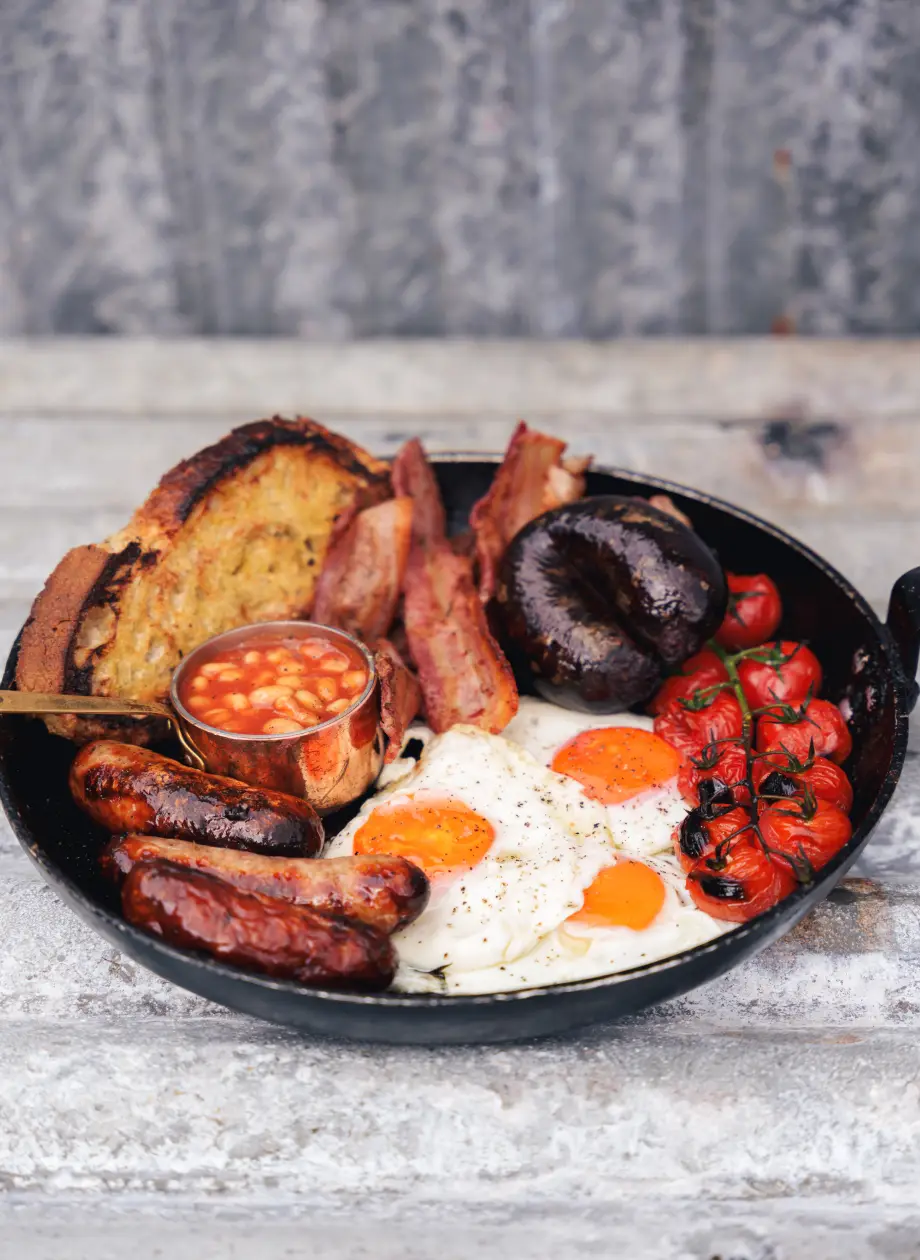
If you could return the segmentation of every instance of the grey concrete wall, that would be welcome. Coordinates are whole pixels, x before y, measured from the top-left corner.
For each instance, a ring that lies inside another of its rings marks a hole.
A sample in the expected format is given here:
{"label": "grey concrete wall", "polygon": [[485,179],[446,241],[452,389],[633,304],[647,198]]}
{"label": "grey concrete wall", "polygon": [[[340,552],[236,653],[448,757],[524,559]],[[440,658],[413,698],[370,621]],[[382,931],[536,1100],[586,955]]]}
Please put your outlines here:
{"label": "grey concrete wall", "polygon": [[0,0],[0,333],[240,333],[328,338],[382,335],[609,335],[768,331],[777,324],[815,333],[903,333],[920,331],[920,5],[916,0]]}

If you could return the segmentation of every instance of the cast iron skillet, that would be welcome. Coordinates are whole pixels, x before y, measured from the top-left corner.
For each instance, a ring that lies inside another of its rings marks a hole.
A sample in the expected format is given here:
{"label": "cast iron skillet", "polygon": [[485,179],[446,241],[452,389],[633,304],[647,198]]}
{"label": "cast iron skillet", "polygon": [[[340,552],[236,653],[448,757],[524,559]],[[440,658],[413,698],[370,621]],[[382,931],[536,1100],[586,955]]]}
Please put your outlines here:
{"label": "cast iron skillet", "polygon": [[[456,997],[383,995],[365,996],[315,991],[248,973],[172,948],[126,924],[119,915],[117,896],[99,874],[96,857],[104,837],[73,805],[65,782],[73,746],[48,734],[40,722],[11,716],[0,718],[0,797],[21,843],[61,898],[116,947],[173,982],[224,1005],[314,1033],[376,1041],[428,1044],[493,1042],[565,1032],[590,1022],[618,1017],[682,993],[721,974],[784,934],[835,885],[862,849],[893,792],[903,764],[920,647],[920,568],[910,571],[894,586],[887,624],[883,626],[861,596],[829,565],[793,539],[733,506],[688,489],[619,470],[597,471],[589,476],[588,493],[669,493],[730,570],[770,573],[780,584],[785,610],[782,636],[809,640],[825,668],[825,695],[851,703],[854,752],[847,768],[855,788],[852,840],[810,887],[801,890],[759,918],[702,947],[607,978],[499,995]],[[454,532],[465,526],[469,509],[490,483],[497,458],[442,456],[435,464]],[[16,651],[14,646],[2,685],[10,686]]]}

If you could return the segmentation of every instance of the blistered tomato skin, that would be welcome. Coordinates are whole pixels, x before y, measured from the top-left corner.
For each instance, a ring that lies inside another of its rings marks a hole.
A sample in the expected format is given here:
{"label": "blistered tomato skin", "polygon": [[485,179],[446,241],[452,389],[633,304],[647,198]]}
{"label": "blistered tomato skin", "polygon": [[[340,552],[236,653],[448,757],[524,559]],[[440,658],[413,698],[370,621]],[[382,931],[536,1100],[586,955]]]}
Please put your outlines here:
{"label": "blistered tomato skin", "polygon": [[680,701],[692,699],[695,693],[728,681],[728,674],[725,666],[716,654],[707,648],[684,661],[680,673],[667,678],[648,706],[649,713],[655,715],[662,713]]}
{"label": "blistered tomato skin", "polygon": [[739,741],[712,749],[713,756],[707,758],[697,757],[695,761],[702,761],[702,765],[687,757],[682,764],[678,777],[678,786],[682,796],[690,804],[696,806],[700,801],[700,787],[705,781],[715,779],[730,787],[734,801],[740,804],[750,799],[749,789],[743,781],[747,773],[747,760],[744,749]]}
{"label": "blistered tomato skin", "polygon": [[760,823],[762,835],[770,848],[789,855],[794,859],[804,856],[815,871],[826,865],[850,839],[852,831],[849,819],[843,811],[826,801],[819,800],[809,809],[803,802],[795,801],[771,805],[761,816]]}
{"label": "blistered tomato skin", "polygon": [[[821,665],[814,654],[806,645],[790,641],[766,642],[763,646],[764,661],[753,657],[738,661],[737,672],[748,703],[754,709],[780,702],[797,705],[819,694],[823,676]],[[781,663],[770,663],[775,656],[783,658]]]}
{"label": "blistered tomato skin", "polygon": [[686,756],[699,758],[705,749],[714,742],[740,737],[743,725],[741,708],[735,696],[728,692],[720,692],[709,705],[699,710],[688,709],[678,702],[654,718],[654,732]]}
{"label": "blistered tomato skin", "polygon": [[779,591],[768,576],[727,574],[730,604],[712,645],[684,663],[679,673],[667,679],[649,705],[656,733],[682,754],[677,787],[692,809],[672,835],[675,855],[687,875],[686,889],[697,907],[715,919],[743,923],[763,913],[808,880],[850,839],[853,790],[841,766],[852,750],[852,738],[839,707],[817,697],[823,682],[822,664],[805,643],[773,639],[783,614]]}
{"label": "blistered tomato skin", "polygon": [[707,777],[700,780],[698,788],[699,810],[704,819],[711,820],[719,817],[726,813],[737,803],[733,793],[733,786],[718,778]]}
{"label": "blistered tomato skin", "polygon": [[790,776],[774,770],[762,777],[758,784],[758,794],[767,799],[791,799],[801,792],[800,785]]}
{"label": "blistered tomato skin", "polygon": [[718,846],[723,842],[730,843],[733,838],[743,836],[752,821],[746,809],[736,808],[722,813],[717,818],[705,819],[699,809],[691,811],[676,830],[674,836],[675,854],[682,867],[688,872],[701,860],[714,858]]}
{"label": "blistered tomato skin", "polygon": [[852,750],[852,739],[844,719],[837,706],[827,700],[815,699],[806,706],[804,718],[793,722],[781,721],[767,714],[759,718],[757,725],[757,747],[759,752],[784,751],[805,763],[811,755],[825,757],[839,764],[844,762]]}
{"label": "blistered tomato skin", "polygon": [[756,838],[745,835],[734,845],[724,861],[715,870],[710,864],[711,859],[704,857],[692,865],[686,883],[687,890],[697,907],[716,919],[738,923],[747,921],[766,911],[794,890],[798,882],[787,863],[772,858],[765,853]]}
{"label": "blistered tomato skin", "polygon": [[772,638],[781,620],[782,606],[778,588],[766,574],[744,575],[726,573],[729,596],[728,610],[714,638],[721,646],[733,652],[757,646]]}
{"label": "blistered tomato skin", "polygon": [[852,787],[845,773],[837,764],[823,757],[817,757],[812,765],[799,772],[790,764],[790,758],[781,752],[775,752],[766,758],[754,761],[754,784],[758,793],[768,797],[803,795],[806,785],[817,800],[824,800],[849,814],[854,799]]}
{"label": "blistered tomato skin", "polygon": [[712,850],[704,820],[699,810],[691,810],[674,831],[672,837],[675,855],[685,870],[689,871],[695,862]]}

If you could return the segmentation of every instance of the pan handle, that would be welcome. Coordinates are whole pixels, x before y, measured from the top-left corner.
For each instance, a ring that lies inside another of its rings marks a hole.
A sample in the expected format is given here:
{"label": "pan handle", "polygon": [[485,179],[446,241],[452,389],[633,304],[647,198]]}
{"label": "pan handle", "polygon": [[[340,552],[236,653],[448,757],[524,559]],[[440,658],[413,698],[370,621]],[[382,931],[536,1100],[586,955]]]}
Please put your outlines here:
{"label": "pan handle", "polygon": [[917,669],[920,662],[920,566],[907,572],[896,581],[892,589],[887,616],[887,625],[896,649],[901,676],[900,683],[906,699],[908,710],[913,709],[920,693],[916,679]]}

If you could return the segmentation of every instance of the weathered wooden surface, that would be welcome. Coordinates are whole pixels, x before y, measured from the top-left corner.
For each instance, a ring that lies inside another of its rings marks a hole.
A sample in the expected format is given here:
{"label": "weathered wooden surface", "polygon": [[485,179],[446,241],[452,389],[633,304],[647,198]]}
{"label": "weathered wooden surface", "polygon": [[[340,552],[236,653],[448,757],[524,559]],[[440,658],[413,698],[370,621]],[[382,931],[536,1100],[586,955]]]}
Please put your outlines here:
{"label": "weathered wooden surface", "polygon": [[591,414],[627,420],[655,416],[728,420],[760,420],[790,413],[837,420],[917,415],[920,366],[917,341],[777,338],[620,340],[613,342],[554,341],[536,344],[527,341],[383,340],[341,344],[312,341],[225,339],[146,339],[103,341],[57,338],[50,340],[0,340],[0,409],[4,413],[49,412],[63,417],[104,412],[146,416],[200,414],[249,416],[293,409],[382,417],[426,414],[437,423],[443,416],[524,412],[529,415]]}
{"label": "weathered wooden surface", "polygon": [[173,1198],[168,1219],[152,1213],[148,1197],[124,1196],[117,1204],[86,1205],[58,1196],[38,1209],[18,1210],[7,1235],[11,1256],[28,1256],[30,1260],[163,1260],[222,1260],[253,1256],[261,1260],[284,1260],[307,1255],[313,1260],[490,1260],[495,1257],[553,1257],[559,1260],[607,1260],[609,1256],[662,1260],[781,1260],[802,1255],[815,1260],[862,1260],[869,1254],[889,1260],[915,1260],[920,1216],[883,1206],[844,1205],[839,1198],[819,1197],[812,1209],[793,1199],[777,1208],[768,1201],[694,1199],[663,1203],[653,1195],[624,1202],[591,1202],[573,1212],[571,1203],[542,1203],[532,1210],[481,1204],[473,1211],[440,1205],[433,1209],[408,1209],[393,1193],[371,1201],[351,1195],[339,1208],[292,1201],[266,1208],[250,1203],[244,1208],[222,1200],[206,1207]]}
{"label": "weathered wooden surface", "polygon": [[[630,1256],[630,1260],[825,1260],[909,1260],[920,1247],[920,755],[910,754],[899,791],[853,877],[784,940],[717,983],[634,1019],[547,1042],[506,1048],[415,1051],[321,1043],[235,1015],[168,985],[122,957],[57,902],[2,824],[0,847],[0,1254],[29,1260],[281,1256],[405,1258]],[[686,346],[626,348],[460,347],[123,346],[0,346],[0,436],[5,486],[0,515],[0,635],[7,646],[41,580],[64,548],[114,529],[169,463],[268,407],[254,405],[262,387],[275,404],[315,413],[383,452],[417,432],[438,448],[499,446],[541,380],[539,420],[600,457],[720,490],[816,542],[882,606],[891,577],[920,560],[920,449],[909,403],[920,383],[918,347]],[[788,415],[771,401],[797,396],[801,405],[792,432],[772,454],[764,431]],[[482,408],[486,354],[502,403]],[[744,403],[735,422],[727,412],[735,380]],[[841,423],[830,445],[819,426],[832,419]]]}

